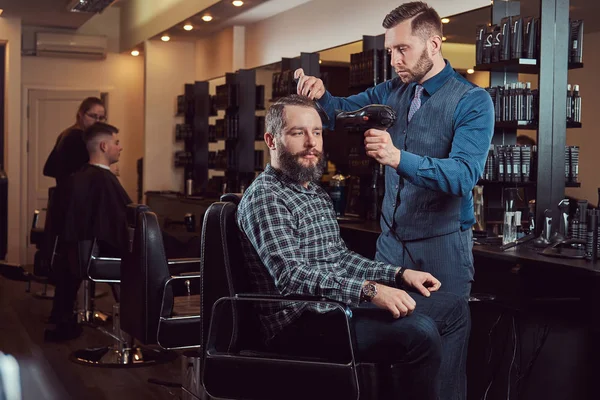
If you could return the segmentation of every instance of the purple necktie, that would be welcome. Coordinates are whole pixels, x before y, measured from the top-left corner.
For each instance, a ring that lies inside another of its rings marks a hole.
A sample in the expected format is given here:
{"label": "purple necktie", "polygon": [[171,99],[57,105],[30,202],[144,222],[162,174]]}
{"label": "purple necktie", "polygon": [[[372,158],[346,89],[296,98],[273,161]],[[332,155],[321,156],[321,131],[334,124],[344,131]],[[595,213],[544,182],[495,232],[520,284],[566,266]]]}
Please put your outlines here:
{"label": "purple necktie", "polygon": [[415,94],[413,99],[411,103],[408,115],[408,121],[410,122],[413,116],[416,112],[421,106],[421,95],[423,91],[424,87],[421,85],[417,84],[415,88]]}

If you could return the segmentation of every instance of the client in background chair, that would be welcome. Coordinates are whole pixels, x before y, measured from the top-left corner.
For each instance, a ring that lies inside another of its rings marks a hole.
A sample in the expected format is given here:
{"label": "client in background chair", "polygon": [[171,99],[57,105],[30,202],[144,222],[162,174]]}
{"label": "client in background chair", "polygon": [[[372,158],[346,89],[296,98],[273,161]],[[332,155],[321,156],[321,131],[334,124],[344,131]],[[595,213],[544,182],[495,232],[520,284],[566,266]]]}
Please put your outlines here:
{"label": "client in background chair", "polygon": [[[466,384],[465,359],[469,328],[467,300],[449,293],[436,293],[441,283],[430,274],[370,260],[351,252],[341,239],[335,213],[329,196],[318,184],[324,167],[322,125],[312,100],[294,94],[276,102],[267,112],[265,140],[270,150],[271,163],[246,191],[239,205],[237,219],[242,235],[242,243],[254,291],[267,294],[302,294],[320,296],[350,304],[353,308],[359,361],[392,364],[402,385],[397,397],[404,399],[462,399]],[[275,304],[262,306],[260,316],[266,342],[270,348],[279,351],[310,351],[296,347],[301,343],[310,343],[311,350],[326,354],[336,346],[335,338],[316,350],[317,342],[306,339],[326,336],[337,321],[326,307],[294,303],[285,307]]]}
{"label": "client in background chair", "polygon": [[[118,179],[110,169],[110,165],[117,162],[123,149],[118,138],[118,129],[112,125],[98,122],[87,128],[82,135],[89,155],[89,161],[65,183],[69,192],[69,199],[64,216],[63,242],[73,244],[85,240],[96,240],[101,256],[121,258],[126,251],[128,242],[126,208],[132,201]],[[46,332],[45,338],[49,341],[71,339],[82,333],[73,314],[73,308],[81,280],[72,273],[57,289],[61,302],[55,306],[58,316],[57,329]],[[199,256],[200,250],[199,237],[186,245],[181,244],[175,239],[163,233],[166,252],[169,258],[179,257],[189,249]]]}

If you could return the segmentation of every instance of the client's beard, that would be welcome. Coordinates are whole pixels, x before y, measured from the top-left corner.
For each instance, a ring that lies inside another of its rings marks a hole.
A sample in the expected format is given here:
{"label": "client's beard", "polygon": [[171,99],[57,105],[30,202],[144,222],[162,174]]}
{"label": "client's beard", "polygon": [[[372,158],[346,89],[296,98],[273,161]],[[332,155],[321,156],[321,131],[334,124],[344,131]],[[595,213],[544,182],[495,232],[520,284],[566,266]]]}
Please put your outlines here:
{"label": "client's beard", "polygon": [[[326,165],[326,162],[321,152],[314,150],[306,150],[292,155],[283,144],[279,144],[279,163],[281,171],[292,180],[301,184],[308,182],[316,182],[320,180]],[[312,152],[318,159],[317,163],[309,166],[303,166],[298,159]]]}

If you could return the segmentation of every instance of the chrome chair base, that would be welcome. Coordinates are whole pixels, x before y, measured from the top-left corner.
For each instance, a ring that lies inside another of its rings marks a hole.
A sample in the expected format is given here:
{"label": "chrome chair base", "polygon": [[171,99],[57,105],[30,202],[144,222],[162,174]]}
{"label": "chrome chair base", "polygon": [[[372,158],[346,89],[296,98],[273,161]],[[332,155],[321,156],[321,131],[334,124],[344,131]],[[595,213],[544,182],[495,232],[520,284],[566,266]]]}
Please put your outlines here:
{"label": "chrome chair base", "polygon": [[153,365],[161,360],[161,354],[158,350],[147,349],[136,346],[127,349],[119,350],[118,345],[95,348],[82,349],[74,352],[69,357],[71,361],[83,365],[91,366],[108,367],[129,368]]}
{"label": "chrome chair base", "polygon": [[43,289],[32,294],[33,297],[43,299],[53,299],[55,295],[55,289],[47,284],[44,284],[44,289]]}

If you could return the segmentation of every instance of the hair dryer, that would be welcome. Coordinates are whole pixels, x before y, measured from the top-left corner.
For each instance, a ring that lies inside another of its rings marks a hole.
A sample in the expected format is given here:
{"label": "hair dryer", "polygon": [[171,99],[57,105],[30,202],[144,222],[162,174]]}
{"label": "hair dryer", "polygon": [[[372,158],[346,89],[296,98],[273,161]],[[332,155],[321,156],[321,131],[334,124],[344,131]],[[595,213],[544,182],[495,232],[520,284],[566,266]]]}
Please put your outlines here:
{"label": "hair dryer", "polygon": [[363,133],[370,129],[378,129],[382,130],[393,126],[396,120],[397,116],[396,112],[390,107],[386,105],[372,104],[354,111],[338,112],[336,116],[336,125],[352,132],[359,132]]}

